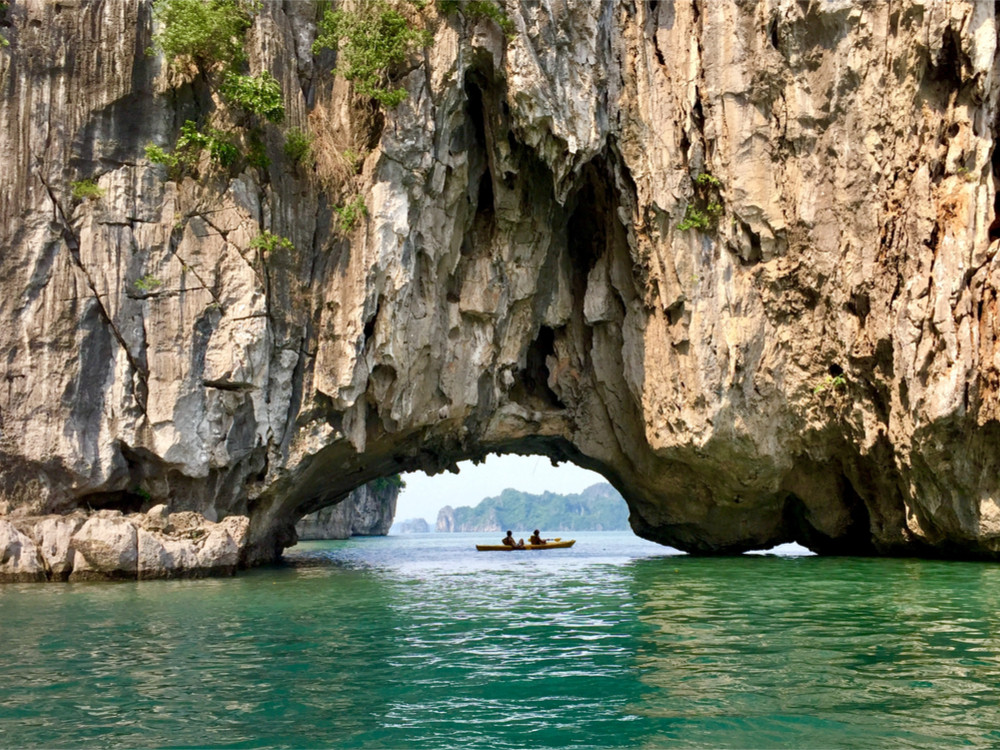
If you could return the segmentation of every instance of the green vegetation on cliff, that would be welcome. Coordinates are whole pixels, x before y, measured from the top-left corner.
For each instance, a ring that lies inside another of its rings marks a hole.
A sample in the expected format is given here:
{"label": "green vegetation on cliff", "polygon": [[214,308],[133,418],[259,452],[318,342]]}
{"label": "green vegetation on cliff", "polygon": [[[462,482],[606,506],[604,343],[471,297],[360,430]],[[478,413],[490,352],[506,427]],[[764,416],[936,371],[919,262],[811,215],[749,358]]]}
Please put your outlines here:
{"label": "green vegetation on cliff", "polygon": [[267,253],[273,252],[278,249],[281,249],[290,251],[294,250],[294,245],[290,239],[265,230],[259,234],[250,241],[249,247]]}
{"label": "green vegetation on cliff", "polygon": [[496,23],[507,37],[511,39],[517,28],[507,15],[504,9],[487,0],[438,0],[438,6],[439,12],[446,15],[456,13],[460,13],[474,21],[482,18],[486,18]]}
{"label": "green vegetation on cliff", "polygon": [[723,205],[721,196],[722,182],[717,178],[705,172],[698,175],[693,181],[695,192],[692,202],[687,205],[684,217],[677,227],[679,231],[686,231],[693,228],[702,231],[713,231],[717,226],[719,217],[723,212]]}
{"label": "green vegetation on cliff", "polygon": [[[153,11],[158,27],[149,50],[151,54],[162,53],[171,67],[196,87],[207,86],[214,100],[224,104],[205,111],[196,119],[188,119],[181,128],[172,151],[151,142],[144,151],[149,162],[166,166],[171,180],[197,173],[203,150],[209,152],[210,163],[226,169],[254,167],[266,174],[271,162],[266,145],[267,123],[280,124],[285,120],[284,96],[280,82],[267,70],[252,75],[245,71],[247,35],[261,6],[261,0],[154,0]],[[195,68],[203,74],[199,77],[194,76]],[[172,85],[181,86],[179,78]]]}
{"label": "green vegetation on cliff", "polygon": [[251,114],[263,117],[271,122],[282,123],[285,113],[281,84],[266,70],[255,76],[228,72],[220,88],[221,94],[232,104]]}
{"label": "green vegetation on cliff", "polygon": [[[4,25],[8,25],[7,15],[9,8],[9,4],[8,0],[0,0],[0,24]],[[9,46],[9,40],[0,32],[0,48]]]}
{"label": "green vegetation on cliff", "polygon": [[439,531],[443,517],[450,513],[454,520],[452,531],[486,531],[500,529],[530,530],[538,527],[544,532],[570,530],[627,530],[629,512],[625,501],[611,485],[602,483],[591,486],[579,494],[562,495],[549,492],[537,495],[506,488],[499,496],[484,499],[475,508],[466,506],[442,510],[439,516]]}
{"label": "green vegetation on cliff", "polygon": [[244,37],[260,5],[254,0],[157,0],[153,6],[154,17],[159,24],[159,29],[153,38],[153,50],[164,54],[172,65],[182,65],[184,60],[190,60],[204,70],[220,63],[227,68],[245,60]]}
{"label": "green vegetation on cliff", "polygon": [[98,185],[96,181],[92,179],[86,179],[77,181],[71,183],[71,192],[74,199],[79,200],[97,200],[101,198],[105,195],[106,191]]}
{"label": "green vegetation on cliff", "polygon": [[397,491],[405,488],[406,484],[399,473],[390,476],[380,477],[369,482],[369,486],[377,493],[385,493],[391,488],[395,488]]}
{"label": "green vegetation on cliff", "polygon": [[390,79],[390,68],[404,62],[408,53],[421,46],[428,46],[433,40],[428,32],[413,27],[405,16],[382,0],[361,0],[354,10],[328,9],[319,22],[318,32],[312,49],[315,55],[326,49],[335,49],[339,52],[336,73],[353,82],[356,91],[359,95],[371,98],[383,107],[391,108],[399,104],[408,95],[404,88],[394,86]]}
{"label": "green vegetation on cliff", "polygon": [[260,6],[252,0],[157,0],[153,5],[153,16],[161,26],[153,38],[153,50],[164,54],[171,65],[178,65],[182,59],[188,59],[204,69],[220,63],[226,66],[237,64],[246,58],[243,36],[253,22],[253,16]]}
{"label": "green vegetation on cliff", "polygon": [[315,164],[315,157],[312,151],[312,144],[314,140],[314,136],[299,129],[292,129],[287,133],[283,149],[286,157],[294,164],[308,167]]}

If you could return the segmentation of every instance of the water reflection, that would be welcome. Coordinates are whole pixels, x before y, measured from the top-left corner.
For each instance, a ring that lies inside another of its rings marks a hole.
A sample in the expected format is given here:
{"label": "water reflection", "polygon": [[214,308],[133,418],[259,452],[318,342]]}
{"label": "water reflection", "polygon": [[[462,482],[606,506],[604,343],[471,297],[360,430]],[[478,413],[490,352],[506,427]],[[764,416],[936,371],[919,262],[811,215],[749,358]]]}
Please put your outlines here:
{"label": "water reflection", "polygon": [[405,594],[393,597],[394,620],[399,624],[399,649],[389,664],[402,678],[394,688],[390,719],[409,747],[592,747],[620,734],[617,725],[628,717],[623,708],[637,687],[631,667],[635,655],[629,630],[621,621],[635,618],[627,583],[618,566],[604,564],[594,559],[541,557],[513,559],[463,555],[446,571],[419,559],[391,570]]}

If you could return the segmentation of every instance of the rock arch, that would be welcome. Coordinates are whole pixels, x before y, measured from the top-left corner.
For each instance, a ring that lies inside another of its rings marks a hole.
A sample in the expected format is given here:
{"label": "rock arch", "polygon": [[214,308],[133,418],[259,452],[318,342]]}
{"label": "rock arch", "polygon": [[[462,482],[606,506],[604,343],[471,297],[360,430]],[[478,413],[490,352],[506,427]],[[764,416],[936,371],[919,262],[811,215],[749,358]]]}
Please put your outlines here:
{"label": "rock arch", "polygon": [[[409,97],[389,114],[361,122],[344,81],[330,76],[308,50],[316,26],[308,3],[265,3],[247,40],[251,68],[272,71],[286,94],[287,122],[315,133],[318,167],[304,170],[282,156],[282,130],[264,132],[271,165],[174,178],[142,156],[147,142],[166,140],[192,104],[176,94],[161,61],[142,56],[151,32],[150,4],[81,3],[72,13],[29,0],[11,6],[11,47],[0,54],[0,155],[9,167],[0,174],[0,306],[6,325],[0,333],[0,512],[19,518],[84,509],[143,510],[167,502],[172,510],[248,519],[242,565],[274,559],[299,514],[331,504],[370,479],[413,469],[437,470],[493,452],[536,452],[600,471],[623,493],[638,534],[697,553],[728,553],[795,540],[826,553],[939,554],[995,558],[1000,536],[1000,487],[994,470],[997,417],[994,135],[998,99],[993,8],[893,13],[849,6],[701,4],[507,3],[517,34],[509,42],[489,20],[427,14],[435,43],[396,72]],[[342,166],[347,134],[369,150],[355,174]],[[368,217],[352,227],[341,226],[336,210],[361,197]],[[105,192],[98,200],[74,199],[69,185],[84,176]],[[253,241],[264,230],[289,240],[265,252]]]}

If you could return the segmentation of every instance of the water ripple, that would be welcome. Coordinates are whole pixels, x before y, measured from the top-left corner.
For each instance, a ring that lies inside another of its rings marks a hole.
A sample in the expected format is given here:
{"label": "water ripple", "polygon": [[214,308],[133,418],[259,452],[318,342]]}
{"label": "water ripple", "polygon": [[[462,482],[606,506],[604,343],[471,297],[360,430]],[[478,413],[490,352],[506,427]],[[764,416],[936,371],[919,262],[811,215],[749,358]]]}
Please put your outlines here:
{"label": "water ripple", "polygon": [[1000,569],[985,565],[935,562],[774,558],[708,560],[674,556],[622,535],[597,535],[565,554],[483,555],[457,536],[430,544],[398,538],[304,545],[291,564],[228,580],[49,586],[11,586],[0,589],[0,738],[11,747],[306,747],[381,748],[848,747],[925,748],[954,745],[985,748],[1000,745],[1000,618],[993,605],[1000,593]]}

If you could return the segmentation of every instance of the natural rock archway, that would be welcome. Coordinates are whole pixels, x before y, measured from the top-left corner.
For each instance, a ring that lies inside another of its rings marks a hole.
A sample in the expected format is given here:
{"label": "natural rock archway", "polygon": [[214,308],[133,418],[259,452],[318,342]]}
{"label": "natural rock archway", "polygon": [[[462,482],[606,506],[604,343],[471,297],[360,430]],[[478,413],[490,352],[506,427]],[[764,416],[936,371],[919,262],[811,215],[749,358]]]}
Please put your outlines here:
{"label": "natural rock archway", "polygon": [[[141,512],[159,504],[216,519],[249,518],[238,545],[243,566],[273,559],[293,538],[294,521],[371,480],[405,471],[435,471],[494,452],[535,452],[599,471],[626,497],[637,534],[697,553],[732,553],[794,540],[821,552],[996,557],[1000,524],[997,458],[996,19],[992,5],[972,2],[802,3],[506,3],[515,32],[508,40],[491,20],[423,9],[411,19],[433,34],[433,44],[392,72],[409,96],[385,114],[364,117],[327,58],[311,54],[319,3],[265,2],[247,35],[250,71],[269,70],[282,85],[286,123],[260,129],[268,161],[171,174],[144,156],[147,143],[169,144],[186,118],[223,116],[204,75],[180,73],[144,53],[153,33],[149,3],[13,1],[7,14],[9,46],[0,51],[0,226],[3,329],[0,333],[0,508],[31,537],[29,518],[84,509]],[[289,127],[312,133],[316,166],[295,164],[282,148]],[[101,196],[74,199],[72,184],[92,179]],[[361,199],[368,215],[349,227],[342,210]],[[268,248],[254,241],[266,231],[290,241]]]}

